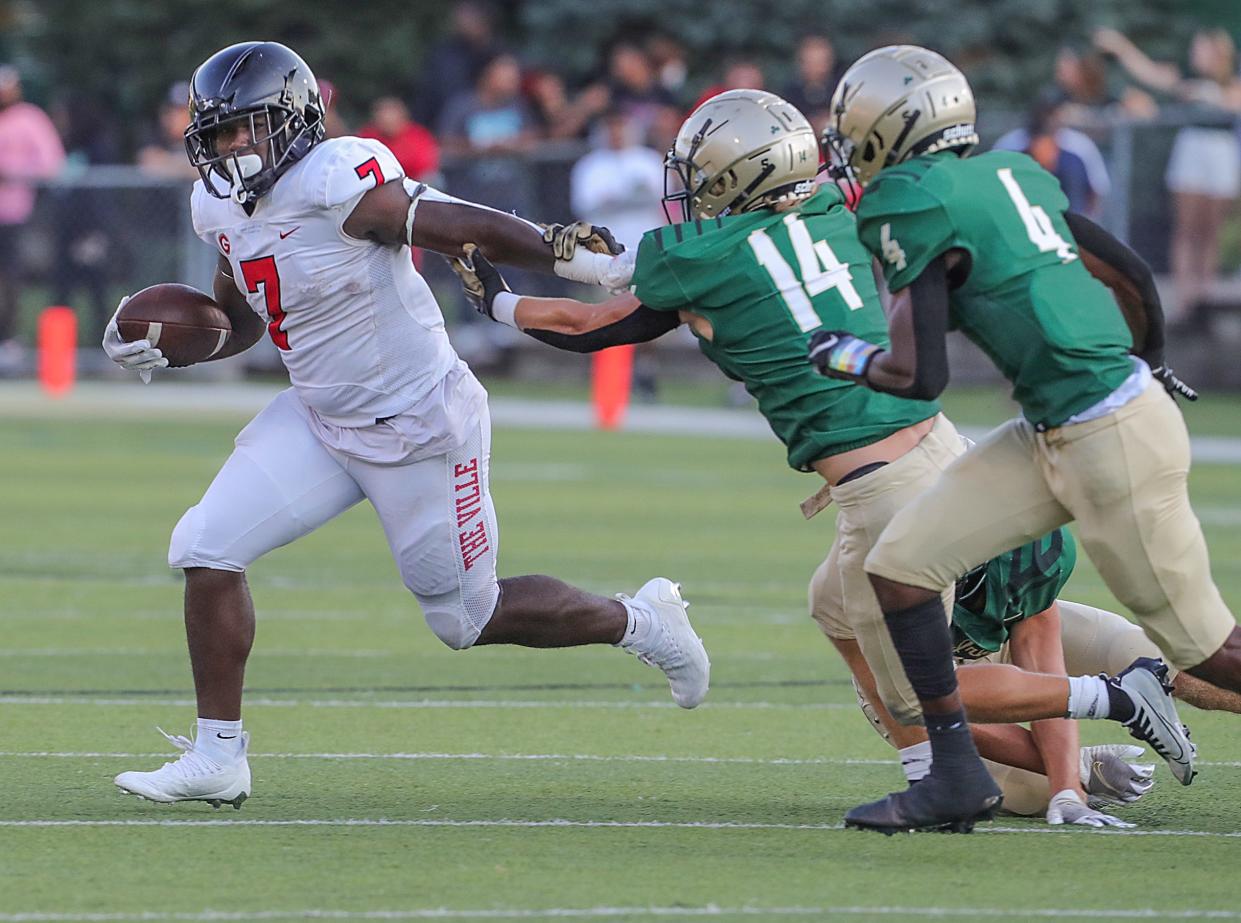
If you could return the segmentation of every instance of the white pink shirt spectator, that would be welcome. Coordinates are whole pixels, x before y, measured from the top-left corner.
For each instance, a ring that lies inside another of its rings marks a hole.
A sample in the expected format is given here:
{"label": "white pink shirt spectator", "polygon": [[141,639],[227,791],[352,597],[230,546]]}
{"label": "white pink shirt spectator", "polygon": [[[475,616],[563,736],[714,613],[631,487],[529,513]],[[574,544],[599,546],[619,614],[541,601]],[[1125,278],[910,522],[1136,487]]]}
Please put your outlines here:
{"label": "white pink shirt spectator", "polygon": [[35,183],[57,176],[64,163],[65,154],[61,141],[51,120],[38,106],[22,101],[18,101],[0,109],[0,224],[14,225],[24,223],[32,212],[35,200]]}

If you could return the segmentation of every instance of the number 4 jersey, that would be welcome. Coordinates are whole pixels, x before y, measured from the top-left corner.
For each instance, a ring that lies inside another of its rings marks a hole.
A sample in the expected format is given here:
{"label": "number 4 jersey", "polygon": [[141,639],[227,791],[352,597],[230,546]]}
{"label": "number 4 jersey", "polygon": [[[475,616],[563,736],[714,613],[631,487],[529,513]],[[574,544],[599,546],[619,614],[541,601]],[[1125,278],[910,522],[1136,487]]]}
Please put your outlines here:
{"label": "number 4 jersey", "polygon": [[854,219],[835,186],[825,186],[798,208],[781,213],[767,208],[722,218],[670,225],[647,232],[640,243],[632,282],[634,294],[650,309],[694,312],[710,322],[710,337],[695,329],[702,352],[730,377],[744,383],[777,436],[787,446],[789,466],[806,472],[815,460],[874,443],[900,429],[933,416],[939,408],[934,403],[905,400],[817,374],[807,360],[808,334],[821,327],[846,331],[886,347],[887,329],[873,279],[870,258],[857,239]]}
{"label": "number 4 jersey", "polygon": [[386,246],[348,236],[342,227],[364,193],[384,183],[403,180],[403,171],[389,150],[377,141],[347,137],[321,142],[283,175],[249,215],[233,201],[214,198],[196,182],[191,200],[194,231],[228,260],[236,285],[256,313],[264,318],[299,397],[329,423],[356,428],[405,411],[433,389],[458,361],[445,332],[443,317],[428,286],[414,268],[408,246]]}
{"label": "number 4 jersey", "polygon": [[950,293],[951,323],[984,350],[1007,378],[1027,420],[1040,428],[1053,427],[1111,394],[1133,371],[1130,333],[1109,291],[1084,268],[1062,213],[1069,207],[1056,179],[1024,154],[995,151],[963,159],[950,152],[919,157],[881,171],[864,193],[857,210],[860,238],[882,264],[888,286],[894,292],[909,286],[936,257],[955,248],[969,255],[968,279]]}

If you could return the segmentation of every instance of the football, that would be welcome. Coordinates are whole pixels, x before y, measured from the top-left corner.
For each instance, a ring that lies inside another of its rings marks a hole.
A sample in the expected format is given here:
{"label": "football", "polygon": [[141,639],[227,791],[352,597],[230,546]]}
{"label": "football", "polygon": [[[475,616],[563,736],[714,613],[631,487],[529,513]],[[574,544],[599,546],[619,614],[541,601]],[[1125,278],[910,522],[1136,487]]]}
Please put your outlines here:
{"label": "football", "polygon": [[127,342],[146,339],[168,359],[170,367],[184,367],[206,360],[220,351],[231,332],[231,325],[227,315],[210,296],[192,287],[174,283],[162,283],[145,288],[130,297],[116,319],[121,338]]}

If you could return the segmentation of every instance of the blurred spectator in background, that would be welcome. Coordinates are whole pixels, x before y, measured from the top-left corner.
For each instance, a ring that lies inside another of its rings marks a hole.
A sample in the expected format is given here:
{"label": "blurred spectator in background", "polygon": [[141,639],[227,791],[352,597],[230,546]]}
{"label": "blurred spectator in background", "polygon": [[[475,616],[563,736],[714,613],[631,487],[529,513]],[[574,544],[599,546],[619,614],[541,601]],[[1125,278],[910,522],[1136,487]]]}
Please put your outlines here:
{"label": "blurred spectator in background", "polygon": [[138,166],[146,173],[163,178],[191,182],[199,177],[198,171],[190,164],[183,135],[188,125],[188,113],[189,85],[185,82],[178,82],[170,88],[160,107],[155,125],[150,138],[139,150],[137,160]]}
{"label": "blurred spectator in background", "polygon": [[550,71],[539,70],[528,73],[524,81],[525,95],[530,100],[542,137],[552,140],[583,138],[589,125],[608,105],[610,93],[604,84],[592,84],[570,99],[563,80],[560,76]]}
{"label": "blurred spectator in background", "polygon": [[645,49],[652,66],[656,72],[658,84],[674,99],[681,100],[685,94],[686,83],[689,73],[686,50],[681,42],[666,32],[656,32],[647,39]]}
{"label": "blurred spectator in background", "polygon": [[1107,63],[1096,50],[1083,51],[1066,44],[1058,52],[1054,67],[1055,84],[1065,97],[1065,103],[1060,116],[1066,123],[1089,129],[1103,114],[1141,119],[1152,118],[1157,112],[1157,106],[1150,95],[1133,87],[1124,87],[1117,92],[1109,84]]}
{"label": "blurred spectator in background", "polygon": [[50,117],[40,108],[23,100],[20,74],[13,66],[3,65],[0,69],[0,369],[15,370],[24,360],[24,351],[14,338],[21,285],[21,268],[19,263],[21,230],[34,209],[37,183],[55,177],[64,165],[65,157],[63,146]]}
{"label": "blurred spectator in background", "polygon": [[761,90],[765,88],[765,77],[761,67],[754,59],[742,57],[731,59],[726,65],[721,82],[709,86],[700,96],[693,106],[694,110],[707,100],[720,93],[735,89],[754,89]]}
{"label": "blurred spectator in background", "polygon": [[[641,130],[616,106],[606,113],[595,133],[595,148],[574,164],[570,178],[571,207],[577,217],[609,228],[617,240],[631,250],[635,249],[645,231],[665,224],[662,203],[664,172],[662,154],[644,145]],[[652,402],[657,397],[657,361],[654,343],[640,345],[635,355],[631,388],[638,398]]]}
{"label": "blurred spectator in background", "polygon": [[608,227],[618,241],[630,249],[635,248],[644,232],[665,223],[661,204],[664,172],[662,154],[642,143],[640,129],[618,108],[612,108],[605,115],[596,133],[595,148],[576,162],[570,176],[570,193],[573,212],[578,218]]}
{"label": "blurred spectator in background", "polygon": [[414,180],[427,181],[439,172],[439,146],[435,138],[427,129],[413,121],[408,108],[404,102],[395,96],[385,96],[374,101],[371,106],[371,120],[357,132],[360,137],[378,140],[389,148],[408,176]]}
{"label": "blurred spectator in background", "polygon": [[671,93],[660,84],[653,62],[645,50],[633,42],[621,41],[613,45],[609,55],[609,75],[608,82],[611,104],[622,112],[630,122],[636,125],[643,138],[647,137],[659,116],[661,108],[675,104],[675,100]]}
{"label": "blurred spectator in background", "polygon": [[1110,190],[1110,181],[1104,159],[1095,143],[1082,132],[1062,125],[1062,113],[1065,103],[1063,95],[1057,89],[1049,89],[1041,93],[1029,113],[1026,127],[1013,130],[1000,137],[994,145],[994,149],[1018,151],[1028,154],[1059,180],[1072,210],[1097,220],[1102,215],[1103,201]]}
{"label": "blurred spectator in background", "polygon": [[834,48],[827,36],[820,34],[810,34],[803,37],[798,44],[796,54],[797,76],[785,86],[780,95],[805,115],[818,133],[825,128],[830,114],[830,101],[841,72],[838,68]]}
{"label": "blurred spectator in background", "polygon": [[1241,191],[1241,151],[1234,128],[1237,113],[1241,111],[1241,78],[1237,77],[1235,46],[1226,30],[1199,30],[1193,37],[1188,58],[1194,76],[1185,76],[1176,64],[1152,61],[1121,32],[1102,28],[1093,36],[1096,47],[1115,58],[1134,81],[1193,106],[1193,122],[1177,132],[1164,179],[1173,197],[1173,221],[1171,261],[1176,292],[1176,308],[1168,314],[1172,323],[1192,321],[1219,267],[1220,233],[1225,219]]}
{"label": "blurred spectator in background", "polygon": [[[503,53],[485,65],[474,88],[457,94],[446,104],[437,130],[442,152],[447,156],[458,155],[454,164],[444,166],[446,189],[483,205],[524,215],[535,214],[535,185],[529,160],[512,155],[529,150],[538,140],[538,120],[521,94],[522,74],[516,57]],[[503,362],[512,338],[510,329],[483,322],[458,290],[458,316],[471,330],[458,329],[455,341],[459,350],[481,365]],[[538,284],[518,271],[505,271],[528,284]]]}
{"label": "blurred spectator in background", "polygon": [[335,138],[347,136],[351,134],[350,128],[341,116],[337,88],[333,82],[324,78],[318,78],[320,91],[325,107],[325,138]]}
{"label": "blurred spectator in background", "polygon": [[494,9],[490,4],[479,0],[463,0],[454,5],[451,12],[452,24],[450,33],[429,49],[416,89],[414,115],[419,123],[429,126],[439,125],[448,101],[462,90],[475,85],[484,69],[502,50],[494,35]]}
{"label": "blurred spectator in background", "polygon": [[438,131],[445,153],[470,153],[524,150],[529,148],[537,136],[537,120],[521,93],[521,69],[516,57],[502,53],[488,63],[481,73],[474,88],[460,92],[451,98],[444,108]]}

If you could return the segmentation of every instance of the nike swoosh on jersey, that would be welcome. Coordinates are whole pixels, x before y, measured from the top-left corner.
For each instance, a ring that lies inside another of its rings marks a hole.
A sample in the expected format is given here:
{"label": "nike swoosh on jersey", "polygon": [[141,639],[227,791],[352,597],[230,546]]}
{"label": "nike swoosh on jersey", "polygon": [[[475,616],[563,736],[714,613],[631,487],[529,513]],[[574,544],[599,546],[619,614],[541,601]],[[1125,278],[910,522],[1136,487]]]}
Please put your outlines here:
{"label": "nike swoosh on jersey", "polygon": [[286,232],[279,232],[279,236],[281,240],[285,239],[300,229],[300,225]]}

